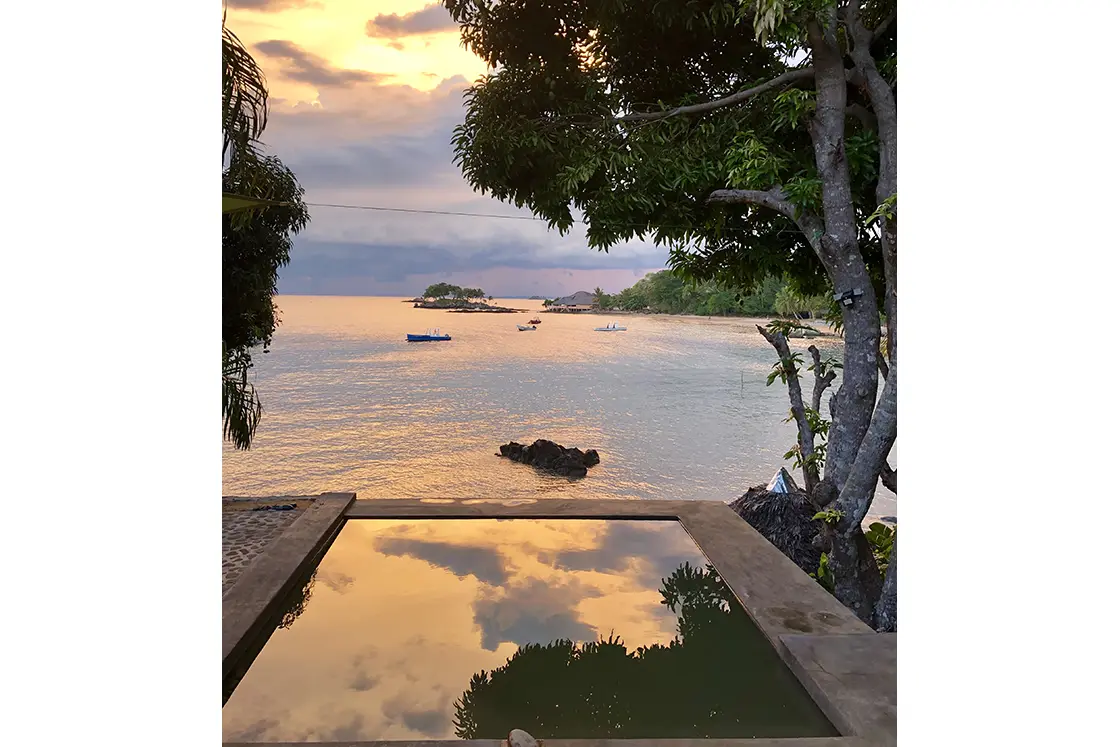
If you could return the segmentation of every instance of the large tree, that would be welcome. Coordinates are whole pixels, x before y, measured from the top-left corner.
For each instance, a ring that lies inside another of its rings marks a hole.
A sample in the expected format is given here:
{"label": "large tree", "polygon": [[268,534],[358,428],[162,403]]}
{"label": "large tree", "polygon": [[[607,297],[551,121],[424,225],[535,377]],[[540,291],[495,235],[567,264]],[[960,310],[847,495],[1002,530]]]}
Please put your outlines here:
{"label": "large tree", "polygon": [[[845,344],[842,382],[829,401],[830,422],[800,401],[798,358],[788,350],[786,329],[766,333],[779,353],[799,434],[798,447],[813,501],[832,515],[827,529],[836,596],[860,616],[884,630],[894,629],[893,582],[886,596],[861,528],[896,433],[896,230],[895,6],[893,0],[685,0],[654,3],[634,0],[444,0],[461,29],[464,43],[493,68],[467,92],[467,116],[455,134],[456,159],[474,188],[532,210],[562,232],[570,229],[581,212],[591,246],[602,249],[637,236],[670,245],[670,264],[683,275],[750,288],[766,275],[786,276],[799,294],[827,292],[839,298]],[[886,356],[880,354],[880,312],[887,317]]]}
{"label": "large tree", "polygon": [[234,33],[225,27],[223,17],[223,167],[222,180],[223,194],[243,208],[222,212],[222,338],[223,342],[222,405],[224,435],[238,448],[249,449],[262,412],[262,404],[249,378],[253,349],[260,347],[266,351],[278,322],[274,299],[278,269],[289,261],[292,235],[303,229],[310,218],[302,199],[303,191],[294,175],[277,157],[261,155],[258,144],[267,122],[268,92],[262,71]]}

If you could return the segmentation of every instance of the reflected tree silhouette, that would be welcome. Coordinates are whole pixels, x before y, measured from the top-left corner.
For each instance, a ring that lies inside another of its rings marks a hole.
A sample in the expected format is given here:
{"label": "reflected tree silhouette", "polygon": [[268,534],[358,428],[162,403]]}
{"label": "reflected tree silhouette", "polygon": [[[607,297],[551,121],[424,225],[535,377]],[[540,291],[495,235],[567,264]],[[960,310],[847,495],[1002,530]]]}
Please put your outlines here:
{"label": "reflected tree silhouette", "polygon": [[286,609],[276,628],[280,629],[288,629],[305,610],[311,599],[317,573],[317,568],[304,581],[304,583],[295,587],[298,591],[293,591]]}
{"label": "reflected tree silhouette", "polygon": [[743,610],[712,566],[698,568],[685,563],[661,582],[662,603],[678,616],[677,635],[667,646],[658,644],[629,651],[617,635],[578,645],[568,640],[521,646],[503,667],[474,675],[467,690],[455,704],[455,734],[462,739],[503,739],[512,728],[524,729],[539,738],[703,738],[832,736],[836,733]]}

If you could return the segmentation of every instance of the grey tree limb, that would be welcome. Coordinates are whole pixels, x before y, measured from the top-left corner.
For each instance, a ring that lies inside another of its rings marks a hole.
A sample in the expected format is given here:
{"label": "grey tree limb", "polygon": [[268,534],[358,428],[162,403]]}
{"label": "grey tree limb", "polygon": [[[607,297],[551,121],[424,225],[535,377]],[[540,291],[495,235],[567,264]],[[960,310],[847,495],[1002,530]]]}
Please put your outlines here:
{"label": "grey tree limb", "polygon": [[819,349],[814,345],[810,345],[808,350],[814,361],[814,387],[812,397],[812,409],[820,414],[821,401],[825,390],[830,386],[836,377],[836,372],[833,370],[828,371],[824,376],[821,372],[821,359]]}
{"label": "grey tree limb", "polygon": [[692,105],[680,106],[669,110],[658,112],[633,113],[616,118],[616,121],[627,122],[638,122],[660,120],[682,115],[699,114],[742,103],[761,93],[801,80],[810,80],[814,77],[812,68],[800,68],[787,71],[764,83],[719,99]]}
{"label": "grey tree limb", "polygon": [[797,369],[795,365],[785,336],[779,332],[771,333],[760,325],[755,325],[759,332],[776,350],[784,370],[791,404],[791,411],[798,430],[798,447],[802,456],[802,468],[805,492],[811,494],[820,478],[816,469],[808,460],[813,453],[815,437],[807,418]]}

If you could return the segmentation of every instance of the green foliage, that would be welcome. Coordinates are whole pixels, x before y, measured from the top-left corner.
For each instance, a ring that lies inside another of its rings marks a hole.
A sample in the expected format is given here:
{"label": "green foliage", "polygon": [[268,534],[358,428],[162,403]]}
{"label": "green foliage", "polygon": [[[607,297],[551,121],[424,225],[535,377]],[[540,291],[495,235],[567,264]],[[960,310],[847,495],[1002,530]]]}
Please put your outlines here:
{"label": "green foliage", "polygon": [[[799,85],[757,96],[743,105],[721,108],[699,116],[640,122],[613,122],[613,114],[654,112],[722,97],[768,80],[786,69],[786,58],[806,52],[802,11],[817,9],[812,0],[773,2],[758,11],[769,41],[762,43],[749,31],[756,10],[735,0],[695,0],[685,3],[649,3],[644,0],[544,0],[531,6],[492,0],[446,0],[444,4],[461,27],[463,43],[494,69],[468,89],[466,117],[452,137],[456,162],[475,189],[530,210],[564,233],[573,226],[576,210],[583,214],[590,246],[602,250],[633,238],[645,238],[670,248],[670,267],[692,282],[714,281],[727,288],[753,288],[769,276],[788,277],[797,292],[813,296],[831,288],[806,238],[792,222],[770,210],[708,204],[708,195],[731,184],[763,190],[780,185],[803,210],[820,204],[820,187],[807,125],[817,98],[809,86]],[[861,219],[874,208],[875,161],[872,169],[852,171],[855,209]],[[849,147],[859,150],[875,139],[853,118]],[[862,235],[868,261],[879,262],[873,234]]]}
{"label": "green foliage", "polygon": [[766,385],[769,386],[779,377],[783,384],[788,384],[790,377],[798,375],[799,367],[802,362],[802,357],[800,353],[792,353],[788,360],[781,360],[774,364],[771,371],[766,380]]}
{"label": "green foliage", "polygon": [[897,192],[889,197],[875,209],[870,216],[866,219],[865,223],[869,225],[881,217],[892,221],[895,217],[895,209],[897,201]]}
{"label": "green foliage", "polygon": [[604,294],[600,306],[604,308],[616,308],[632,311],[648,310],[655,313],[690,314],[705,316],[766,315],[773,312],[773,299],[780,281],[770,278],[759,284],[751,291],[729,287],[713,282],[692,282],[681,277],[680,273],[669,270],[663,270],[645,276],[632,286],[614,295]]}
{"label": "green foliage", "polygon": [[224,437],[240,449],[248,449],[262,413],[262,406],[254,388],[248,377],[252,364],[251,357],[246,349],[232,350],[223,346],[222,396],[223,430]]}
{"label": "green foliage", "polygon": [[223,154],[222,191],[227,193],[280,203],[222,215],[222,409],[224,437],[240,449],[249,449],[263,408],[249,377],[253,348],[267,349],[278,322],[274,300],[278,269],[289,262],[292,236],[302,230],[310,219],[300,185],[290,170],[277,157],[260,155],[256,145],[267,121],[267,91],[262,73],[251,56],[223,23]]}
{"label": "green foliage", "polygon": [[820,520],[829,525],[833,525],[838,523],[842,517],[842,514],[837,509],[828,509],[816,513],[812,518],[813,521]]}
{"label": "green foliage", "polygon": [[482,289],[474,288],[464,288],[456,285],[440,282],[427,287],[421,296],[426,299],[445,299],[450,298],[459,301],[469,301],[475,299],[486,299],[486,293]]}
{"label": "green foliage", "polygon": [[880,522],[874,522],[868,528],[865,533],[874,554],[880,573],[885,577],[896,538],[897,528],[886,525]]}
{"label": "green foliage", "polygon": [[774,312],[782,315],[800,317],[806,313],[815,317],[824,314],[829,309],[830,301],[825,295],[808,296],[798,293],[788,283],[781,286],[774,300]]}
{"label": "green foliage", "polygon": [[816,571],[808,574],[813,578],[825,589],[831,593],[834,591],[834,578],[829,565],[829,559],[827,553],[822,553],[820,558],[818,567]]}
{"label": "green foliage", "polygon": [[776,319],[771,321],[766,325],[766,329],[771,333],[781,334],[784,338],[789,338],[794,331],[812,331],[812,328],[795,321],[780,319]]}
{"label": "green foliage", "polygon": [[225,26],[223,15],[222,42],[223,79],[222,110],[223,158],[232,150],[250,149],[263,132],[267,122],[268,109],[267,104],[268,91],[263,72],[235,34]]}

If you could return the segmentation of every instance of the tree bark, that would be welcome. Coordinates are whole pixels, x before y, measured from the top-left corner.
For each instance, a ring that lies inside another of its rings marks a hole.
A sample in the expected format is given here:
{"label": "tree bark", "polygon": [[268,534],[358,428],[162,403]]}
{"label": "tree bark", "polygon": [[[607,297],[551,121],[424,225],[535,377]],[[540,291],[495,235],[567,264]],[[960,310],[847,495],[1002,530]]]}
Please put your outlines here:
{"label": "tree bark", "polygon": [[883,485],[889,490],[897,495],[897,472],[890,467],[889,463],[884,462],[883,468],[880,473],[880,479]]}
{"label": "tree bark", "polygon": [[866,543],[862,528],[862,522],[870,506],[882,469],[896,436],[896,392],[897,366],[892,366],[887,382],[855,462],[834,506],[842,516],[835,528],[830,563],[835,579],[834,596],[866,622],[871,623],[873,619],[873,606],[877,599],[873,593],[875,582],[882,583],[876,568],[872,579],[862,558],[861,544]]}
{"label": "tree bark", "polygon": [[896,533],[886,576],[881,593],[875,607],[875,629],[880,632],[896,632],[897,628],[897,559],[898,539]]}
{"label": "tree bark", "polygon": [[824,261],[821,249],[821,240],[824,233],[824,227],[819,217],[806,210],[799,210],[788,198],[781,186],[775,186],[768,190],[721,189],[713,191],[706,200],[710,203],[750,204],[768,207],[780,213],[795,223],[805,236],[811,247],[820,259]]}
{"label": "tree bark", "polygon": [[[814,20],[807,24],[813,54],[817,99],[817,106],[810,127],[818,173],[822,183],[822,213],[824,232],[821,238],[821,258],[837,292],[856,290],[863,292],[851,306],[842,306],[845,335],[843,382],[832,400],[835,417],[830,427],[825,474],[821,481],[829,495],[838,492],[845,484],[874,411],[879,377],[877,362],[880,332],[878,304],[860,249],[844,139],[847,84],[843,58],[833,33],[828,33]],[[835,20],[834,6],[826,27],[830,28]]]}
{"label": "tree bark", "polygon": [[836,377],[835,371],[830,371],[826,374],[822,376],[821,369],[821,361],[819,349],[814,345],[810,345],[808,350],[814,361],[814,387],[812,397],[812,409],[820,414],[821,401],[825,390],[830,386]]}
{"label": "tree bark", "polygon": [[[875,197],[880,204],[897,194],[897,107],[894,93],[890,85],[879,72],[870,51],[871,43],[893,23],[893,13],[873,32],[865,28],[859,13],[859,2],[849,2],[846,11],[846,26],[852,42],[851,57],[855,65],[855,79],[867,92],[875,115],[879,144],[880,163]],[[892,366],[896,360],[897,323],[896,318],[896,221],[894,217],[883,216],[879,221],[886,285],[885,307],[888,320],[888,357]]]}
{"label": "tree bark", "polygon": [[798,428],[798,447],[801,452],[803,477],[806,494],[811,495],[819,479],[818,471],[808,461],[813,452],[815,436],[808,422],[803,401],[798,372],[795,365],[785,336],[778,332],[770,333],[763,326],[755,325],[760,333],[776,350],[785,372],[791,406],[791,412]]}
{"label": "tree bark", "polygon": [[729,106],[740,104],[760,93],[792,83],[813,78],[813,71],[809,68],[800,68],[787,71],[764,83],[722,98],[697,104],[677,107],[671,110],[654,112],[634,113],[616,118],[615,121],[626,122],[642,122],[659,120],[682,115],[703,113]]}

